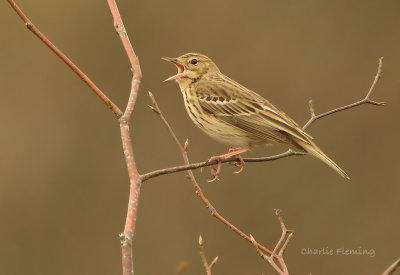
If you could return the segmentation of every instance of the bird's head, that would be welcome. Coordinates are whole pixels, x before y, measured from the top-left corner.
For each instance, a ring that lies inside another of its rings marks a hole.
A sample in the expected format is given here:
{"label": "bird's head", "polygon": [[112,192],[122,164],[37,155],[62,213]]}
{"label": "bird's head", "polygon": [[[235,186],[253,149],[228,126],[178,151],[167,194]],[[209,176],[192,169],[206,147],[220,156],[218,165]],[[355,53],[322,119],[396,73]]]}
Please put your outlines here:
{"label": "bird's head", "polygon": [[195,53],[188,53],[176,58],[169,58],[165,57],[161,59],[168,61],[172,63],[176,66],[178,70],[177,74],[166,79],[165,81],[173,80],[177,80],[179,84],[195,82],[199,80],[203,77],[209,74],[216,73],[220,72],[218,68],[212,60],[206,56],[201,54]]}

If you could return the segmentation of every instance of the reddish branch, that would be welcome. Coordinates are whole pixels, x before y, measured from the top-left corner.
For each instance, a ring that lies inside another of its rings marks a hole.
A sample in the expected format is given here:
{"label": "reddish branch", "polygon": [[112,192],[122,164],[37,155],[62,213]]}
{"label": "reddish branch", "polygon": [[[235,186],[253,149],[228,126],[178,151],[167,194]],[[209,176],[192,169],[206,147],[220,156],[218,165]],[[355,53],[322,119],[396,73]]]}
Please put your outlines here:
{"label": "reddish branch", "polygon": [[[283,274],[288,274],[287,268],[282,256],[283,251],[286,247],[288,242],[292,235],[292,233],[289,235],[285,243],[282,246],[283,239],[286,235],[288,231],[285,226],[280,216],[278,210],[276,213],[281,223],[282,231],[282,235],[275,248],[273,252],[255,241],[251,235],[247,235],[240,230],[222,216],[216,210],[205,196],[195,178],[192,170],[187,170],[188,176],[195,190],[195,192],[200,198],[212,215],[243,238],[250,242],[254,244],[261,253],[271,260],[268,260],[271,265],[278,273]],[[167,128],[170,134],[173,138],[179,149],[186,165],[188,165],[189,161],[187,153],[188,144],[188,140],[186,140],[184,145],[182,145],[173,130],[164,116],[161,111],[155,98],[151,92],[148,92],[154,106],[149,106],[160,118]],[[207,263],[203,260],[208,275],[211,269],[207,269]],[[282,247],[280,253],[276,255],[276,251],[278,247]],[[280,267],[274,262],[274,258],[278,260]],[[202,243],[200,237],[199,244]]]}
{"label": "reddish branch", "polygon": [[[188,175],[189,179],[192,184],[196,194],[197,194],[211,214],[213,216],[221,222],[227,226],[240,236],[246,240],[252,243],[250,236],[244,233],[223,217],[217,211],[204,194],[201,189],[195,178],[192,170],[187,170]],[[186,140],[185,145],[182,145],[173,130],[164,116],[161,111],[152,93],[150,91],[149,94],[153,104],[154,105],[149,107],[158,115],[167,128],[170,134],[173,138],[181,153],[185,163],[187,166],[189,163],[187,152],[188,143]],[[272,251],[259,244],[258,245],[259,249],[260,249],[265,253],[272,256]]]}
{"label": "reddish branch", "polygon": [[140,193],[141,179],[137,170],[133,152],[129,129],[129,123],[135,104],[142,75],[138,59],[134,52],[125,29],[116,4],[114,0],[107,0],[114,20],[114,26],[120,37],[131,64],[131,69],[133,73],[132,84],[128,103],[124,113],[90,80],[88,76],[81,71],[75,64],[47,39],[22,11],[13,0],[7,0],[11,6],[25,23],[28,29],[32,32],[78,75],[93,91],[112,111],[116,116],[120,124],[121,136],[122,144],[129,176],[130,180],[130,188],[128,208],[124,232],[120,234],[122,251],[122,258],[123,274],[133,274],[132,253],[132,239],[135,231],[138,202]]}
{"label": "reddish branch", "polygon": [[204,249],[203,240],[200,234],[199,239],[199,246],[200,256],[207,275],[211,275],[211,270],[214,265],[215,265],[218,260],[218,256],[215,257],[209,265],[208,263],[205,254]]}
{"label": "reddish branch", "polygon": [[[275,208],[275,213],[277,216],[281,226],[282,231],[281,236],[274,249],[271,256],[265,254],[259,249],[259,245],[256,241],[252,235],[250,235],[251,240],[256,249],[260,256],[270,264],[279,274],[284,275],[290,275],[285,262],[283,258],[283,254],[290,240],[293,235],[293,231],[287,229],[280,214],[281,210]],[[273,260],[277,259],[280,265],[279,268]],[[279,248],[279,253],[278,251]]]}
{"label": "reddish branch", "polygon": [[[379,58],[379,59],[377,72],[373,82],[365,97],[360,100],[348,105],[340,107],[318,115],[315,115],[314,109],[311,99],[309,103],[311,117],[303,127],[303,130],[307,128],[318,119],[322,118],[337,112],[346,110],[364,104],[369,104],[381,106],[385,105],[385,102],[377,102],[370,99],[370,96],[376,85],[382,73],[383,61],[383,57]],[[196,169],[217,164],[217,161],[205,162],[192,163],[188,163],[182,166],[178,166],[162,169],[157,170],[141,175],[142,182],[154,177],[183,171]],[[298,155],[303,155],[302,153],[291,151],[293,150],[289,150],[278,155],[256,158],[242,158],[246,162],[260,162],[271,161],[280,159],[291,156]],[[231,157],[221,161],[221,163],[226,163],[234,161],[239,161],[239,159],[235,157]]]}
{"label": "reddish branch", "polygon": [[85,74],[65,55],[44,36],[39,30],[29,19],[16,4],[13,0],[7,0],[10,5],[24,22],[27,28],[32,32],[47,46],[63,61],[83,80],[102,101],[112,110],[115,115],[119,118],[124,114],[121,111],[89,78],[86,74]]}
{"label": "reddish branch", "polygon": [[114,22],[114,26],[120,38],[126,52],[131,65],[131,70],[133,74],[132,79],[130,95],[128,101],[124,114],[119,118],[123,150],[130,180],[130,189],[129,194],[128,207],[124,232],[120,234],[122,253],[122,266],[124,275],[133,274],[132,240],[134,235],[136,224],[136,220],[140,193],[141,179],[136,166],[130,135],[129,126],[130,119],[135,106],[135,105],[142,76],[138,58],[135,53],[131,44],[118,9],[115,0],[108,0],[109,7],[113,17]]}

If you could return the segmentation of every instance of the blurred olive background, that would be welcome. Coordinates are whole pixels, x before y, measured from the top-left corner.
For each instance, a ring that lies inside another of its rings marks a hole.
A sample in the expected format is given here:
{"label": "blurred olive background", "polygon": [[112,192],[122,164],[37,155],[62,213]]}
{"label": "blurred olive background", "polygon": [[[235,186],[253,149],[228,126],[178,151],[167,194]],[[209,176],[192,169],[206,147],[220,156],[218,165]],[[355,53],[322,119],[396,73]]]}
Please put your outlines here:
{"label": "blurred olive background", "polygon": [[[259,0],[243,1],[148,1],[118,1],[121,14],[142,67],[143,79],[132,123],[135,155],[139,171],[144,172],[182,164],[181,156],[163,124],[146,106],[151,103],[146,93],[150,89],[181,140],[189,139],[191,161],[202,161],[212,155],[225,152],[227,148],[206,136],[187,118],[177,83],[161,83],[164,79],[176,72],[176,68],[159,59],[164,56],[177,56],[187,52],[200,52],[210,56],[225,74],[266,97],[303,125],[309,117],[308,100],[313,99],[318,113],[359,100],[366,94],[375,74],[379,56],[385,56],[384,73],[371,98],[388,103],[386,107],[366,105],[322,119],[308,129],[322,149],[349,173],[351,182],[343,179],[320,161],[309,157],[294,157],[272,162],[249,164],[240,175],[231,173],[238,168],[223,166],[221,181],[209,185],[209,170],[195,172],[205,193],[220,213],[245,232],[253,234],[259,242],[272,249],[280,235],[280,227],[272,209],[281,208],[287,227],[296,231],[285,256],[290,271],[295,274],[379,274],[399,256],[399,170],[400,5],[398,1],[286,1]],[[1,1],[0,99],[2,104],[0,111],[0,274],[121,274],[121,255],[118,235],[124,226],[128,194],[128,179],[121,147],[118,124],[113,115],[82,81],[29,31],[5,1]],[[210,216],[182,172],[153,179],[143,184],[134,243],[134,261],[136,274],[173,274],[181,261],[187,261],[189,265],[185,274],[204,274],[197,245],[198,235],[203,234],[207,258],[221,257],[212,274],[275,274],[271,267],[259,257],[253,247]],[[129,94],[131,75],[126,55],[114,30],[106,1],[21,1],[17,2],[35,24],[94,81],[112,99],[123,109]],[[302,250],[308,249],[366,249],[375,251],[375,256],[303,255]],[[247,156],[263,156],[278,152],[279,148],[257,148]]]}

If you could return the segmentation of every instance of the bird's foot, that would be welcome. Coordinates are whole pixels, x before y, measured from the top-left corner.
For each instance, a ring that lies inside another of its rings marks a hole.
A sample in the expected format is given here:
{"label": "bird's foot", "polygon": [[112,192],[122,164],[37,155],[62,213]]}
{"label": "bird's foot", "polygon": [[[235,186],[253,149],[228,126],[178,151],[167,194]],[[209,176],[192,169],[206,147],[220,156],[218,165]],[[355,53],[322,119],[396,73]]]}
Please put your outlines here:
{"label": "bird's foot", "polygon": [[242,172],[245,164],[242,157],[241,158],[240,153],[243,153],[249,150],[249,148],[244,148],[240,147],[238,148],[230,148],[228,152],[228,153],[223,154],[218,156],[214,156],[209,159],[208,162],[218,161],[217,162],[217,168],[214,167],[214,165],[215,164],[211,165],[210,164],[211,174],[213,178],[207,182],[213,182],[220,179],[219,178],[219,177],[221,169],[221,161],[233,156],[235,156],[240,160],[238,161],[233,161],[228,163],[237,166],[241,166],[240,170],[235,172],[233,172],[237,174]]}
{"label": "bird's foot", "polygon": [[235,155],[239,160],[240,161],[236,161],[228,162],[228,164],[233,165],[237,167],[241,166],[239,170],[234,172],[236,174],[238,174],[242,172],[244,168],[245,164],[245,163],[242,157],[238,154],[236,155]]}

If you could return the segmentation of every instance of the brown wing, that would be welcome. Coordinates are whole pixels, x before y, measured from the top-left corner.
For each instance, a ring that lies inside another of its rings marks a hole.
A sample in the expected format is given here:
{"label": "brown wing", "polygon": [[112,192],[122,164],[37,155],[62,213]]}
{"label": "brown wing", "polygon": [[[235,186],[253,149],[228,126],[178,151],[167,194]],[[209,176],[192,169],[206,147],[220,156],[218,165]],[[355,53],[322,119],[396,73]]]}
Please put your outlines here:
{"label": "brown wing", "polygon": [[220,78],[215,77],[209,81],[201,81],[196,88],[196,95],[199,99],[200,105],[204,111],[214,116],[218,119],[222,121],[238,128],[258,138],[280,142],[291,143],[293,137],[307,143],[311,137],[306,133],[291,119],[285,114],[259,95],[247,89],[241,85],[226,77],[224,75]]}

